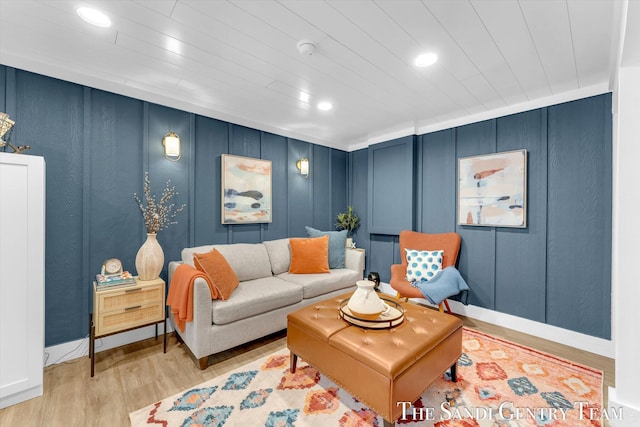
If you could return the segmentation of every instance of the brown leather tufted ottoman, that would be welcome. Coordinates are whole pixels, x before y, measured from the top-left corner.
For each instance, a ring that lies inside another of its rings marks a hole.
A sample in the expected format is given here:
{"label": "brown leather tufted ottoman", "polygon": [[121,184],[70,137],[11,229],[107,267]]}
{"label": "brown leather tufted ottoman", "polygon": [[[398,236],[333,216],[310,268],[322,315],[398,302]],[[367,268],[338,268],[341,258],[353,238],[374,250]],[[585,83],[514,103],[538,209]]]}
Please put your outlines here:
{"label": "brown leather tufted ottoman", "polygon": [[462,352],[462,321],[456,317],[410,303],[404,303],[405,318],[402,324],[390,329],[366,329],[351,325],[339,317],[339,302],[350,297],[350,293],[305,307],[288,315],[287,345],[291,352],[291,371],[295,372],[298,355],[384,418],[386,427],[402,415],[402,407],[398,402],[414,402],[430,385],[433,381],[451,367],[452,379],[456,380],[457,361]]}

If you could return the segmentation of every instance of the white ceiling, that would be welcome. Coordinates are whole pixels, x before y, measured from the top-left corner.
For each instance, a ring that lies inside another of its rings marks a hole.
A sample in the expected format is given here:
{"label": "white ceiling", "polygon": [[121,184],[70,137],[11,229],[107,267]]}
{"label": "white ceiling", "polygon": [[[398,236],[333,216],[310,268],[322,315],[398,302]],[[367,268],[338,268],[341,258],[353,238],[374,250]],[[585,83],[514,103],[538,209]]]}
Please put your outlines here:
{"label": "white ceiling", "polygon": [[[562,96],[601,93],[609,89],[615,70],[620,29],[618,0],[272,0],[146,0],[134,1],[0,0],[0,63],[306,141],[348,150],[403,134],[423,133],[468,117],[477,117]],[[81,21],[74,10],[82,4],[98,8],[110,16],[113,26],[104,30]],[[411,64],[416,54],[434,50],[440,59],[433,67],[418,70]],[[301,56],[295,45],[303,38],[318,44],[313,56]],[[335,107],[326,113],[315,108],[319,100],[330,100]],[[309,103],[298,100],[300,89],[310,93]]]}

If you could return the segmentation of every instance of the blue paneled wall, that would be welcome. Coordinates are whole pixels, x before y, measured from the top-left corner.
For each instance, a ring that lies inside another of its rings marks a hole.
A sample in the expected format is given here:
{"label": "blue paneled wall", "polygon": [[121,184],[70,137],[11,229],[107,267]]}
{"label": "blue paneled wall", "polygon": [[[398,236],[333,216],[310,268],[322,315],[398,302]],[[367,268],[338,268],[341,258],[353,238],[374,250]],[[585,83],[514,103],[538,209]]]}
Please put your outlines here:
{"label": "blue paneled wall", "polygon": [[[390,279],[389,265],[399,262],[398,233],[383,231],[385,226],[393,229],[395,222],[394,209],[372,209],[371,179],[383,177],[386,190],[416,187],[412,202],[403,201],[403,209],[413,209],[416,230],[434,233],[456,231],[463,237],[458,268],[471,286],[470,304],[607,339],[611,338],[611,244],[612,168],[611,94],[602,95],[418,136],[413,166],[401,157],[413,142],[409,138],[402,147],[396,140],[349,153],[351,199],[357,213],[366,218],[355,236],[356,243],[367,250],[367,271],[378,271],[385,282]],[[527,229],[461,226],[456,222],[457,178],[457,158],[513,150],[528,149]],[[385,165],[371,163],[372,153],[382,148],[388,151],[391,144],[397,150],[394,156],[387,152]],[[416,170],[411,183],[403,172],[412,167]],[[367,216],[375,214],[374,229],[368,230]],[[398,173],[376,173],[382,166]]]}
{"label": "blue paneled wall", "polygon": [[[362,222],[353,239],[367,250],[367,271],[379,271],[383,280],[389,280],[389,265],[399,262],[396,216],[424,232],[458,231],[463,237],[459,268],[471,287],[471,304],[603,338],[610,338],[611,298],[611,95],[607,94],[432,133],[403,138],[349,153],[10,68],[0,65],[0,111],[8,112],[17,122],[12,141],[33,147],[29,154],[44,156],[47,163],[46,285],[46,346],[86,337],[91,306],[90,283],[105,258],[122,258],[126,269],[135,271],[134,258],[145,237],[145,228],[132,195],[141,193],[144,171],[150,171],[153,192],[159,193],[169,179],[178,192],[177,202],[188,204],[174,225],[158,234],[167,260],[178,259],[183,247],[215,243],[250,242],[304,235],[304,225],[332,230],[336,214],[352,203]],[[456,224],[457,158],[466,156],[519,149],[528,149],[527,229],[460,226]],[[273,223],[229,226],[220,224],[220,156],[226,153],[272,160],[273,164]],[[179,134],[183,144],[183,158],[175,164],[164,159],[161,139],[168,130]],[[311,178],[301,178],[294,163],[303,156],[311,159]],[[403,206],[385,206],[384,192],[403,201]],[[368,229],[368,223],[377,228],[374,234]]]}
{"label": "blue paneled wall", "polygon": [[[7,67],[0,65],[0,111],[8,112],[17,124],[11,140],[21,145],[32,145],[29,154],[45,156],[47,170],[45,319],[46,325],[46,347],[81,338],[88,334],[88,321],[91,308],[91,282],[105,258],[118,257],[123,261],[125,269],[135,272],[135,255],[146,237],[146,230],[132,194],[141,194],[144,172],[150,172],[152,191],[159,195],[168,179],[178,192],[177,203],[185,203],[188,207],[177,217],[178,223],[159,233],[158,237],[165,254],[165,261],[179,259],[182,247],[217,243],[250,242],[305,235],[304,225],[310,225],[320,229],[332,229],[336,214],[346,208],[348,153],[284,137]],[[220,156],[225,153],[272,160],[273,169],[273,222],[268,224],[238,225],[222,225],[220,220],[221,204]],[[163,157],[162,138],[170,130],[181,136],[183,155],[179,162],[170,162]],[[311,173],[308,179],[301,178],[294,161],[306,156],[311,162]]]}

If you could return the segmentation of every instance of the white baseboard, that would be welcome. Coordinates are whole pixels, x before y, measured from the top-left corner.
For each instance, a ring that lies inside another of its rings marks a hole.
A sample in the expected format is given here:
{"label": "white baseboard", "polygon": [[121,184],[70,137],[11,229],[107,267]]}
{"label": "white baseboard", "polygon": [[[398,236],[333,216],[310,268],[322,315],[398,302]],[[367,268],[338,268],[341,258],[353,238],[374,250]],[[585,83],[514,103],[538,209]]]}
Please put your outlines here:
{"label": "white baseboard", "polygon": [[[56,364],[61,363],[82,357],[88,357],[89,353],[89,335],[82,339],[44,348],[44,367]],[[95,344],[95,351],[96,353],[117,347],[154,337],[155,335],[155,327],[149,326],[101,338],[96,339]],[[158,325],[158,329],[159,339],[162,339],[162,325]],[[169,321],[167,321],[167,334],[173,331]]]}
{"label": "white baseboard", "polygon": [[[611,358],[615,356],[613,341],[603,339],[534,321],[471,305],[466,306],[454,301],[450,301],[452,312],[499,326],[525,333]],[[45,366],[61,363],[88,355],[89,343],[89,336],[82,339],[45,348]],[[130,331],[97,339],[95,353],[150,338],[156,334],[153,325]],[[381,283],[380,287],[383,292],[390,295],[395,295],[395,291],[386,283]],[[411,299],[414,301],[426,305],[431,305],[426,299]],[[172,332],[173,330],[169,322],[167,322],[167,331]],[[159,326],[159,334],[163,328]]]}
{"label": "white baseboard", "polygon": [[[615,358],[615,353],[613,341],[595,337],[573,331],[507,314],[471,305],[466,306],[455,301],[449,301],[451,309],[454,313],[524,333],[532,335],[545,339],[567,345],[586,351],[610,358]],[[396,293],[388,283],[381,283],[380,287],[383,292],[390,295],[395,295]],[[425,299],[412,299],[412,301],[427,305],[432,305]]]}
{"label": "white baseboard", "polygon": [[8,407],[43,395],[43,387],[42,383],[36,386],[5,397],[6,396],[0,397],[0,410]]}
{"label": "white baseboard", "polygon": [[640,425],[640,408],[635,408],[618,401],[616,389],[612,387],[608,387],[608,402],[607,409],[608,411],[607,415],[610,427],[636,427]]}

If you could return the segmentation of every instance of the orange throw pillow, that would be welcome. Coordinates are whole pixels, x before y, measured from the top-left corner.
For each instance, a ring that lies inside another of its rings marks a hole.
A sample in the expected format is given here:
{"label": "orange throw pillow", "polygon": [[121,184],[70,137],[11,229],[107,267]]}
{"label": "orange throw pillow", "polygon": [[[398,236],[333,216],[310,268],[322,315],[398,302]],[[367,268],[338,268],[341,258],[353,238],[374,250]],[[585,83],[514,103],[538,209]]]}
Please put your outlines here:
{"label": "orange throw pillow", "polygon": [[289,269],[289,273],[300,274],[329,273],[328,255],[329,247],[329,235],[315,238],[290,238],[291,256],[291,261]]}
{"label": "orange throw pillow", "polygon": [[223,255],[214,248],[211,252],[200,254],[198,253],[194,254],[194,264],[196,268],[206,274],[213,284],[217,291],[219,299],[227,300],[235,289],[238,287],[239,283],[237,276]]}

